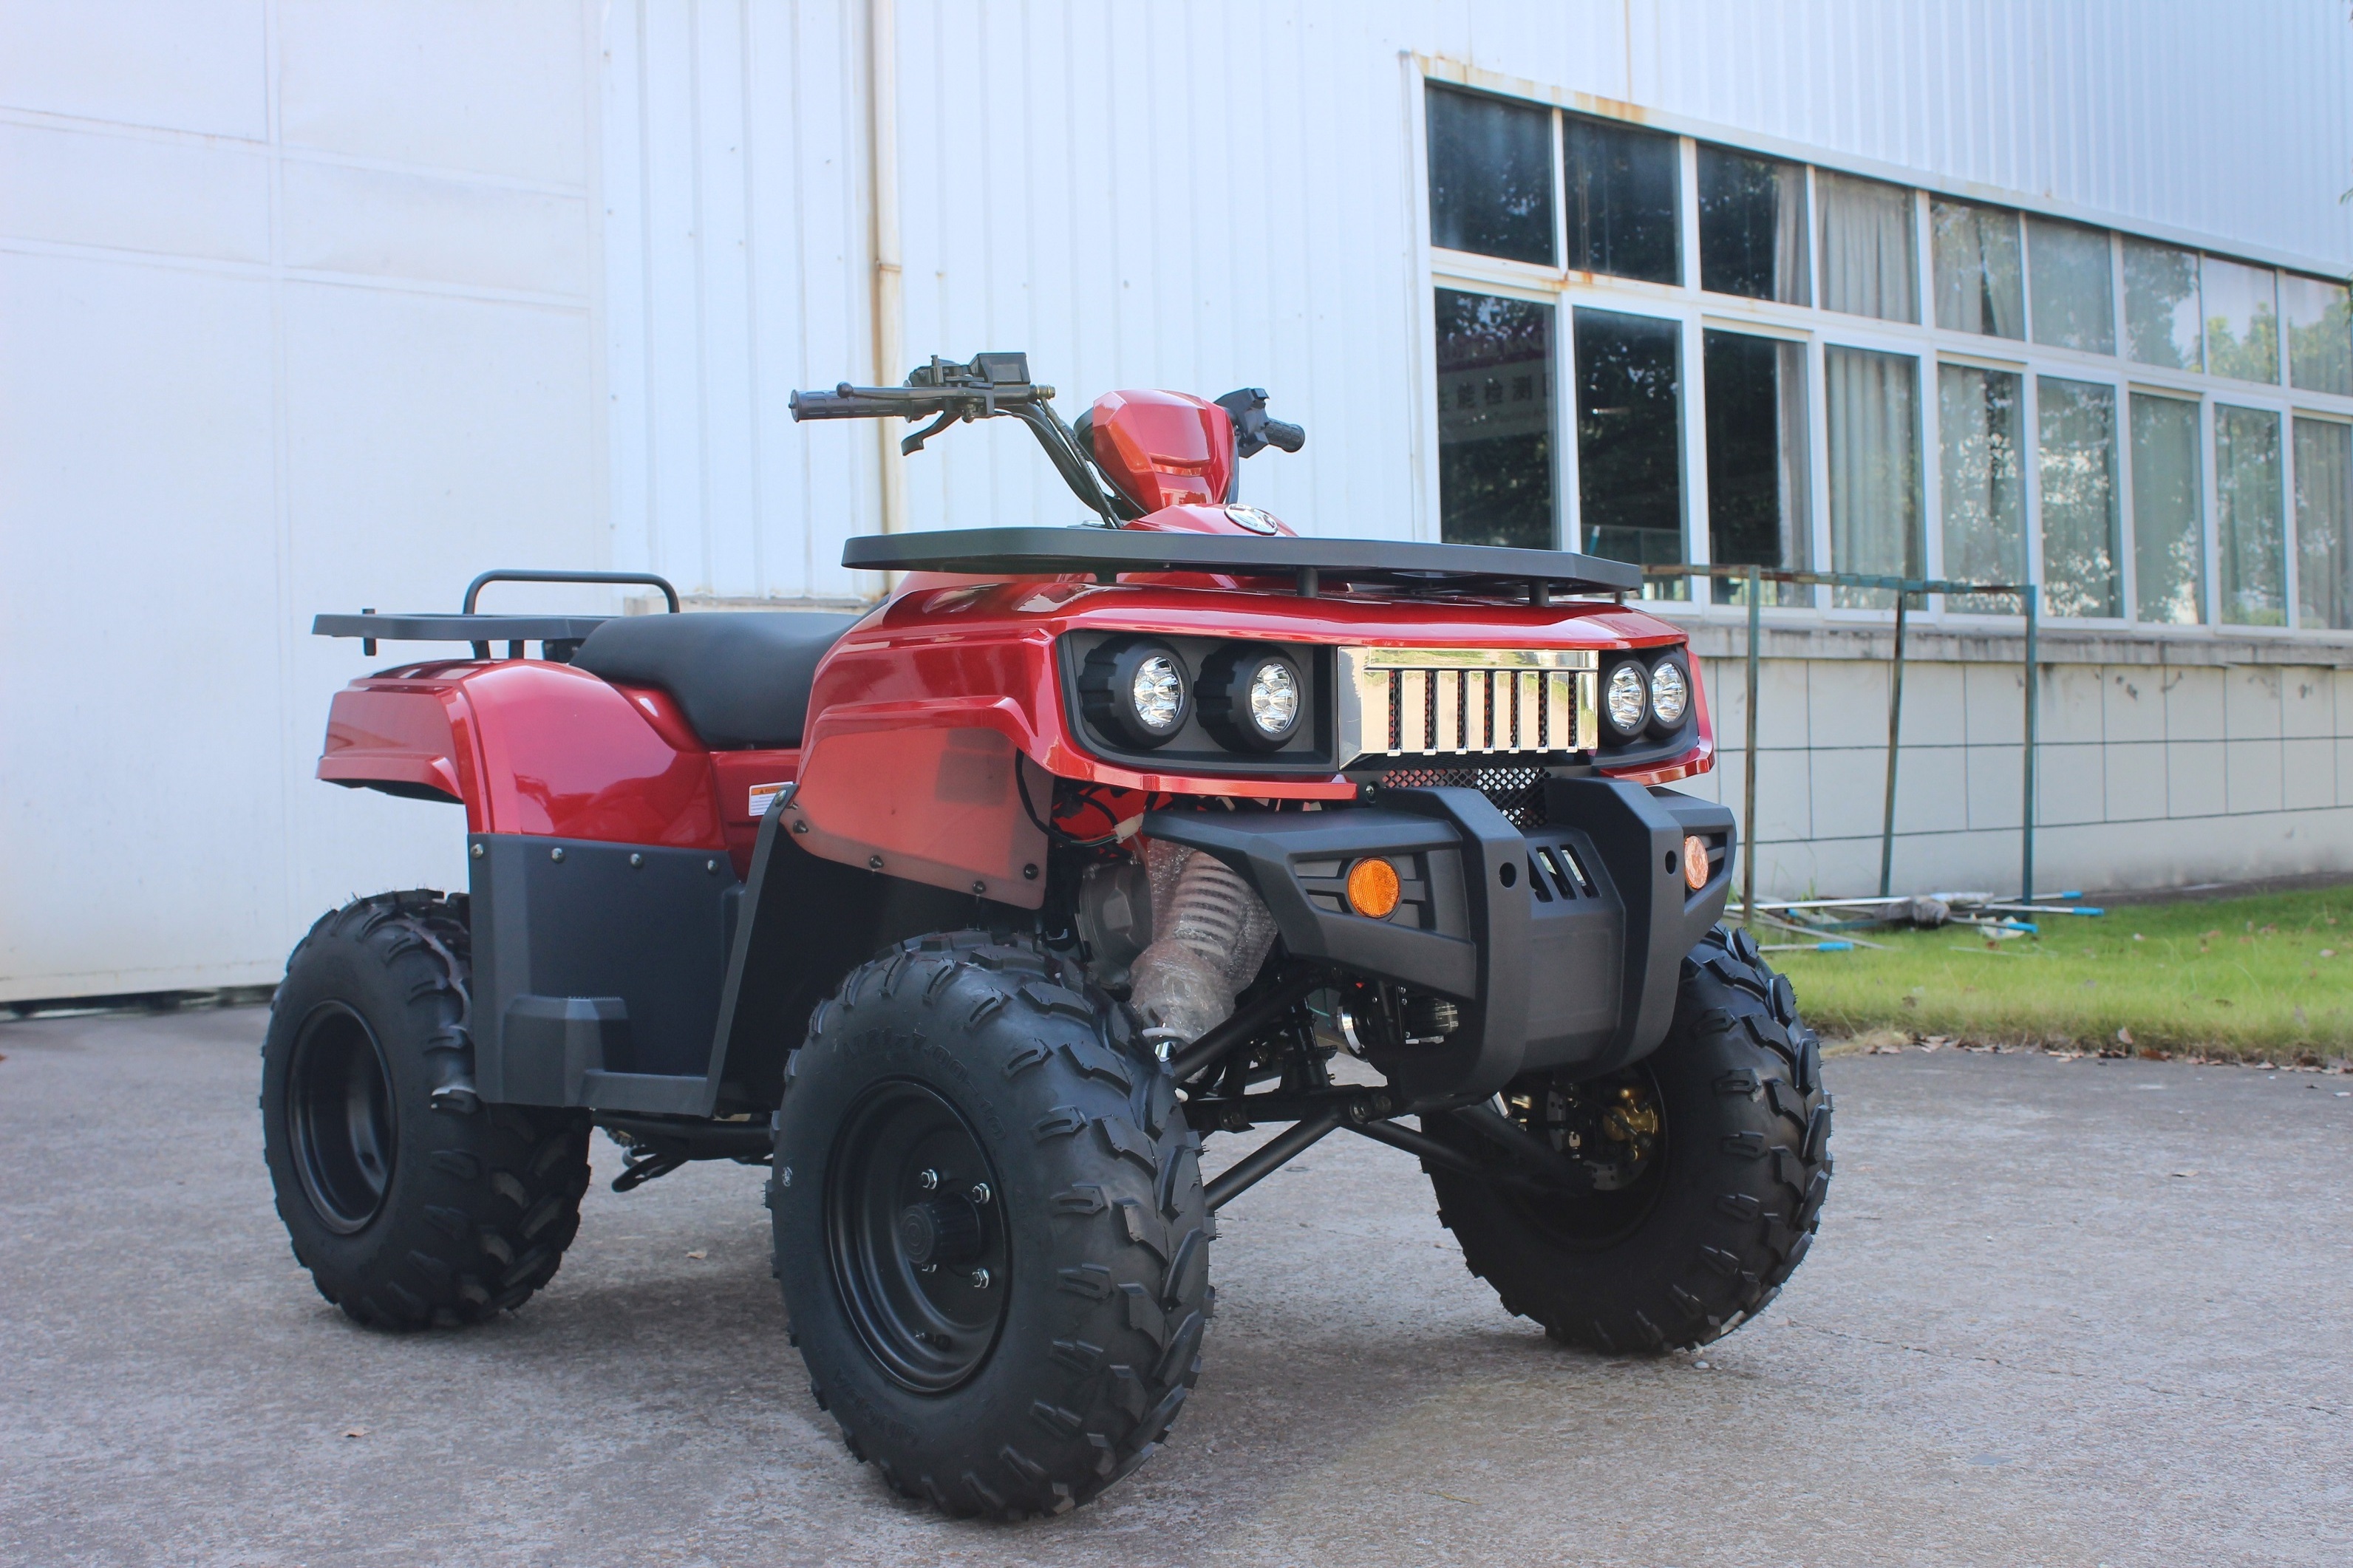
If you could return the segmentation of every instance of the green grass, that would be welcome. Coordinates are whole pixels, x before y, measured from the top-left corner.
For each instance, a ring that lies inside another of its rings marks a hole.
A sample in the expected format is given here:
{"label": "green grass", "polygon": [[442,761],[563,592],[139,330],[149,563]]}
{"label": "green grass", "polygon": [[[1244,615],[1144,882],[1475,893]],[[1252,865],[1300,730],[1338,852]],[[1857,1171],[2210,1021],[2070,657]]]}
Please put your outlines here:
{"label": "green grass", "polygon": [[[2353,1049],[2353,887],[2238,899],[2119,907],[2102,917],[2042,916],[2040,934],[2001,942],[1997,950],[1969,927],[1856,931],[1890,951],[1785,952],[1767,954],[1796,986],[1802,1014],[1826,1037],[1886,1030],[1971,1042],[2151,1051],[2278,1060],[2344,1056]],[[1767,944],[1807,939],[1759,926],[1757,939]]]}

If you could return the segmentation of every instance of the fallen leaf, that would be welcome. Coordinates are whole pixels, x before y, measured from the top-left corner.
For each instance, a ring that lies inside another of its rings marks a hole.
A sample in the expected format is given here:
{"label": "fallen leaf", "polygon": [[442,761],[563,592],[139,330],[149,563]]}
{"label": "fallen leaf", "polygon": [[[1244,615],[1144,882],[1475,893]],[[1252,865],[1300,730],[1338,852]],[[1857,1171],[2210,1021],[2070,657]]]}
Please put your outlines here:
{"label": "fallen leaf", "polygon": [[362,1426],[354,1426],[345,1430],[343,1435],[346,1438],[356,1438],[363,1437],[367,1435],[368,1429]]}
{"label": "fallen leaf", "polygon": [[691,1250],[686,1255],[690,1259],[702,1260],[707,1258],[707,1250]]}
{"label": "fallen leaf", "polygon": [[2196,1169],[2173,1171],[2169,1173],[2172,1177],[2180,1178],[2195,1177],[2200,1173]]}
{"label": "fallen leaf", "polygon": [[2332,958],[2337,955],[2333,949],[2323,949],[2318,952],[2317,956],[2324,959]]}
{"label": "fallen leaf", "polygon": [[2128,1027],[2120,1026],[2116,1035],[2116,1038],[2118,1043],[2127,1047],[2132,1046],[2135,1042],[2131,1032]]}

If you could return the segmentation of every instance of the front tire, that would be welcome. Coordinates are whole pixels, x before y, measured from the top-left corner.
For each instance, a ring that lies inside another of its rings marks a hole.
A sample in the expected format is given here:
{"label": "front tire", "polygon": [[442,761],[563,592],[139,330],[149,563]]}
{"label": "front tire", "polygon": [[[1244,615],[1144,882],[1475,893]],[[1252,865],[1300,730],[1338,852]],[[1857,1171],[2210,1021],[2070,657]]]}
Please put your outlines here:
{"label": "front tire", "polygon": [[[1715,927],[1683,962],[1676,1010],[1666,1040],[1641,1064],[1602,1080],[1566,1084],[1538,1074],[1513,1083],[1502,1098],[1516,1121],[1597,1174],[1597,1191],[1573,1197],[1531,1197],[1451,1170],[1431,1170],[1442,1221],[1455,1233],[1469,1268],[1495,1288],[1507,1310],[1539,1321],[1552,1337],[1610,1353],[1688,1348],[1715,1340],[1764,1310],[1805,1256],[1817,1228],[1832,1167],[1827,1146],[1831,1119],[1815,1035],[1799,1021],[1789,983],[1768,969],[1748,932]],[[1426,1119],[1430,1133],[1466,1152],[1485,1152],[1482,1140],[1444,1117]]]}
{"label": "front tire", "polygon": [[577,1227],[579,1204],[589,1180],[586,1117],[577,1112],[481,1104],[471,1087],[470,934],[460,902],[428,891],[365,898],[322,918],[294,951],[274,1000],[262,1052],[265,1157],[295,1255],[324,1298],[358,1322],[388,1330],[469,1324],[520,1306],[553,1277]]}
{"label": "front tire", "polygon": [[967,932],[918,939],[855,971],[813,1016],[806,1042],[788,1060],[770,1189],[777,1278],[816,1399],[837,1417],[852,1454],[875,1464],[892,1488],[956,1516],[1057,1513],[1088,1500],[1155,1452],[1197,1379],[1211,1295],[1208,1281],[1208,1222],[1198,1165],[1198,1139],[1179,1112],[1167,1068],[1135,1045],[1117,1005],[1087,989],[1082,975],[1030,942]]}

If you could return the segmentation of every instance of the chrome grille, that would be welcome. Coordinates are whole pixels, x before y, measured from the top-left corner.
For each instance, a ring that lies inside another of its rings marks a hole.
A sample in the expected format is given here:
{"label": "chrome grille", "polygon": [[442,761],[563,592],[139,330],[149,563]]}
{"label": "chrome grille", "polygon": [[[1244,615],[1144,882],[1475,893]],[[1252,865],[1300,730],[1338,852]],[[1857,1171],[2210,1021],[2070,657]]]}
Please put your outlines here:
{"label": "chrome grille", "polygon": [[1598,745],[1598,654],[1588,650],[1521,649],[1381,648],[1357,647],[1340,648],[1342,756],[1455,756],[1589,751]]}

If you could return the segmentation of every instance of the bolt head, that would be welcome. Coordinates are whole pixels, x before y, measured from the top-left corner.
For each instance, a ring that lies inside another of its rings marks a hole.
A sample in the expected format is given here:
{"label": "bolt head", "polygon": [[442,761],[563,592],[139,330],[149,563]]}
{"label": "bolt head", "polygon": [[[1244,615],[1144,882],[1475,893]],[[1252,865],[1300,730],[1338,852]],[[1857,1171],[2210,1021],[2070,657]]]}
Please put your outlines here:
{"label": "bolt head", "polygon": [[644,861],[643,854],[633,852],[629,857],[628,864],[634,868],[642,868]]}
{"label": "bolt head", "polygon": [[478,842],[471,846],[470,852],[472,858],[479,859],[483,858],[486,852],[483,845]]}
{"label": "bolt head", "polygon": [[969,1277],[969,1280],[974,1289],[987,1289],[992,1282],[989,1271],[984,1267],[973,1270]]}
{"label": "bolt head", "polygon": [[782,1165],[777,1172],[777,1181],[780,1187],[788,1188],[792,1186],[794,1179],[793,1168],[789,1165]]}
{"label": "bolt head", "polygon": [[881,870],[883,867],[883,860],[880,854],[870,855],[868,863],[871,869]]}
{"label": "bolt head", "polygon": [[987,1205],[991,1200],[993,1193],[987,1183],[976,1183],[969,1189],[968,1195],[971,1202],[977,1205]]}
{"label": "bolt head", "polygon": [[718,861],[714,858],[706,859],[705,869],[707,873],[715,874],[718,868]]}
{"label": "bolt head", "polygon": [[562,862],[565,858],[564,849],[560,847],[551,849],[551,859],[554,862]]}
{"label": "bolt head", "polygon": [[1036,880],[1039,874],[1039,868],[1035,864],[1026,864],[1023,868],[1023,875],[1026,879]]}
{"label": "bolt head", "polygon": [[940,1180],[939,1173],[935,1169],[926,1168],[919,1173],[916,1180],[921,1190],[933,1191],[938,1187]]}

